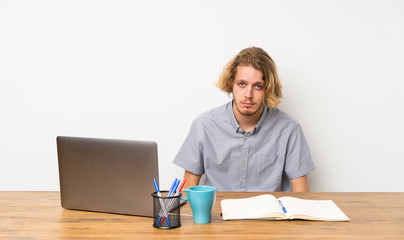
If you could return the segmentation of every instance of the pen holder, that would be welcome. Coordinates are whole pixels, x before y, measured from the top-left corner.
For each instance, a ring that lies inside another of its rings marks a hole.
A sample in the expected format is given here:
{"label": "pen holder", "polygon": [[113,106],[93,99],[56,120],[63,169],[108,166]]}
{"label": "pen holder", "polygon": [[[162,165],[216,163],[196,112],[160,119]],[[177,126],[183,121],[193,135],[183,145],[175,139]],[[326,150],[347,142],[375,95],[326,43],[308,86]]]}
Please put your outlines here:
{"label": "pen holder", "polygon": [[168,196],[169,191],[161,191],[158,193],[156,192],[152,193],[153,199],[153,226],[160,229],[169,229],[176,228],[181,226],[180,215],[180,197],[183,195],[180,193],[176,196]]}

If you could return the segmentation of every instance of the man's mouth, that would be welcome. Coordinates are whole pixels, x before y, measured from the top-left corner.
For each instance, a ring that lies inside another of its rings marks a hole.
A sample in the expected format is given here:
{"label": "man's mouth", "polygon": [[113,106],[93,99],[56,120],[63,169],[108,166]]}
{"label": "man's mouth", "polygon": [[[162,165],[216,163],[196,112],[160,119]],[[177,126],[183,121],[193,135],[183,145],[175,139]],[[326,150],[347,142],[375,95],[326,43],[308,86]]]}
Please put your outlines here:
{"label": "man's mouth", "polygon": [[240,103],[245,107],[249,108],[253,106],[255,104],[252,103],[244,102]]}

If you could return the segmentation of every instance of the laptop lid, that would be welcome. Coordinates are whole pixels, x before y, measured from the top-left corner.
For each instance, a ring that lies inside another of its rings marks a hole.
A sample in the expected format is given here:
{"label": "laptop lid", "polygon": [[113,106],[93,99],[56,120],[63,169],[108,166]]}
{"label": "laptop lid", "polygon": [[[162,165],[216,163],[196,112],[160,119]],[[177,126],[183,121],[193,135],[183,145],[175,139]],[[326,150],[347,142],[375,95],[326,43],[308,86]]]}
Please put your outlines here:
{"label": "laptop lid", "polygon": [[158,166],[157,143],[148,141],[121,140],[57,136],[57,145],[61,200],[61,206],[67,209],[72,209],[103,212],[145,216],[153,216],[153,200],[151,194],[155,191],[153,181],[154,177],[158,182]]}

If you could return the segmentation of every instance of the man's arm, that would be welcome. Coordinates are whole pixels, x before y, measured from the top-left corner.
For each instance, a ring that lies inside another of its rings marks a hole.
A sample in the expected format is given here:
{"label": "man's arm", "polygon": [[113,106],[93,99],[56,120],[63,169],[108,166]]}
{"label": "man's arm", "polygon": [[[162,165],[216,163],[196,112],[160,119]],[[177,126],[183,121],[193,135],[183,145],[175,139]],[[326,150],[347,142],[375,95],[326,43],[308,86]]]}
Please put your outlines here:
{"label": "man's arm", "polygon": [[199,180],[200,182],[201,175],[197,175],[190,172],[186,170],[185,169],[184,179],[186,179],[186,181],[183,188],[186,189],[188,189],[190,187],[199,185]]}
{"label": "man's arm", "polygon": [[295,192],[309,192],[309,186],[308,182],[307,175],[304,175],[304,176],[291,180],[292,191]]}

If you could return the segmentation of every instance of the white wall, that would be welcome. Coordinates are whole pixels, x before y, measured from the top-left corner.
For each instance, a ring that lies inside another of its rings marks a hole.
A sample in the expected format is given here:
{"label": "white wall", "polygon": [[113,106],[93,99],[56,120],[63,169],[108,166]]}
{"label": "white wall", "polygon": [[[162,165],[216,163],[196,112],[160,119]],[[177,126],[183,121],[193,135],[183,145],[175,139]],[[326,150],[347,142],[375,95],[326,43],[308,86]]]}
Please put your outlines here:
{"label": "white wall", "polygon": [[317,168],[309,176],[312,191],[404,191],[404,185],[401,177],[404,166],[403,148],[404,122],[403,102],[404,74],[402,70],[404,51],[404,1],[381,0],[377,1],[321,1],[232,1],[181,1],[177,0],[133,1],[42,1],[0,1],[0,190],[59,190],[55,137],[61,135],[129,139],[153,140],[159,143],[160,176],[163,189],[167,188],[174,177],[182,177],[183,170],[173,165],[172,161],[187,133],[192,120],[200,113],[229,101],[229,97],[214,85],[224,65],[241,49],[251,46],[261,46],[273,57],[278,66],[284,89],[284,98],[279,108],[296,118],[301,124],[306,135]]}

